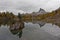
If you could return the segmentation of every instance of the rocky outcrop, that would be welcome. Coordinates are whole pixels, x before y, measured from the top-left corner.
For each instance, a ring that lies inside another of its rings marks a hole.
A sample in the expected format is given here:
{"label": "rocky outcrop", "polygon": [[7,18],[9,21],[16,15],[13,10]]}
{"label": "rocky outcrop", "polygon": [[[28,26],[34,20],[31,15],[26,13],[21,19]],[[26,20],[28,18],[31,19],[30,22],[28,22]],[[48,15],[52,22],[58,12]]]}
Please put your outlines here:
{"label": "rocky outcrop", "polygon": [[37,12],[42,13],[46,13],[46,11],[44,9],[40,8],[41,9]]}
{"label": "rocky outcrop", "polygon": [[47,13],[44,9],[40,8],[38,12],[33,12],[32,15],[36,16],[42,14],[46,14]]}

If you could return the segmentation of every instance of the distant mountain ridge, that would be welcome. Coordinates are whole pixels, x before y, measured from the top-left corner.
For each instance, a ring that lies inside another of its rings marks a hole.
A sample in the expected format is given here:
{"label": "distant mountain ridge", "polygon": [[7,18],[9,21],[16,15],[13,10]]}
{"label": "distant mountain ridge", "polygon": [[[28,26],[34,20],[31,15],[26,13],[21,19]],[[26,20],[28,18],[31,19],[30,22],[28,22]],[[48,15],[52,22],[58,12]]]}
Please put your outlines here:
{"label": "distant mountain ridge", "polygon": [[44,9],[40,8],[41,9],[37,12],[39,13],[43,14],[41,13],[46,13],[46,11]]}
{"label": "distant mountain ridge", "polygon": [[41,9],[37,12],[33,12],[30,14],[26,14],[22,17],[25,17],[23,18],[25,21],[29,21],[28,22],[33,20],[34,21],[40,21],[48,23],[56,24],[56,25],[60,26],[60,8],[57,9],[51,12],[46,12],[44,9],[40,8]]}
{"label": "distant mountain ridge", "polygon": [[[48,14],[52,15],[50,16],[49,16],[42,20],[42,21],[55,24],[59,26],[60,26],[60,6],[59,8],[55,10]],[[46,15],[45,14],[45,16],[46,16]]]}
{"label": "distant mountain ridge", "polygon": [[33,12],[32,15],[36,15],[45,14],[47,13],[44,9],[40,8],[38,12]]}

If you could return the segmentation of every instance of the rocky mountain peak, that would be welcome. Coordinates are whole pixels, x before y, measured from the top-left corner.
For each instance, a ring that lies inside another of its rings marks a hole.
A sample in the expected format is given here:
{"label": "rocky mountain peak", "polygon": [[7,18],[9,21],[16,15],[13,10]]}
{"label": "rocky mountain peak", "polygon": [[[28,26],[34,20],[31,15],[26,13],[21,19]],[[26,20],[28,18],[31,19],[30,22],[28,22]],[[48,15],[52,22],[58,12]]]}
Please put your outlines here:
{"label": "rocky mountain peak", "polygon": [[40,14],[46,13],[46,11],[44,9],[40,8],[38,12]]}
{"label": "rocky mountain peak", "polygon": [[44,9],[40,8],[39,11],[40,13],[40,11],[44,11]]}

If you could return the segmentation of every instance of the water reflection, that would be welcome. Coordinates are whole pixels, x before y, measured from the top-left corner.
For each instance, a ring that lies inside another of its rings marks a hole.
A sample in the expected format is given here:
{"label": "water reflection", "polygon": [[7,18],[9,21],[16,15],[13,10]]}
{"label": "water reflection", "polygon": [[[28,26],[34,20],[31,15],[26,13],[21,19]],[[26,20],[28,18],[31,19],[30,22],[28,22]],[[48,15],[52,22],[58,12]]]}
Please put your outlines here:
{"label": "water reflection", "polygon": [[20,39],[22,36],[22,30],[10,30],[10,32],[14,35],[18,35]]}
{"label": "water reflection", "polygon": [[[10,34],[17,35],[20,39],[22,36],[22,30],[24,27],[24,23],[22,22],[16,22],[12,24],[6,26],[6,24],[2,27],[2,31],[4,31],[3,27],[4,29],[5,25],[7,29],[8,27],[8,30],[12,33]],[[0,24],[0,28],[2,25],[3,24]],[[5,30],[6,30],[6,29],[5,28]],[[9,33],[9,32],[8,31],[8,33]]]}
{"label": "water reflection", "polygon": [[24,28],[24,24],[18,23],[17,22],[15,23],[9,26],[11,27],[9,28],[10,32],[14,35],[18,35],[20,39],[22,35],[22,29]]}
{"label": "water reflection", "polygon": [[35,21],[31,23],[35,24],[39,24],[40,27],[44,26],[46,23],[46,22],[39,21]]}
{"label": "water reflection", "polygon": [[[51,25],[53,24],[45,24],[43,27],[39,28],[41,27],[37,24],[29,23],[25,23],[23,24],[24,26],[21,26],[20,23],[16,23],[18,22],[15,23],[10,25],[10,27],[8,27],[5,25],[6,26],[1,26],[0,29],[0,40],[60,40],[60,38],[58,37],[53,35],[54,33],[55,35],[58,34],[60,35],[60,31],[59,33],[60,30],[60,29],[59,29],[54,26]],[[25,28],[23,27],[25,26]],[[52,29],[52,33],[51,31]],[[26,25],[24,25],[24,24],[25,24]],[[24,28],[24,29],[23,30],[23,28]],[[47,32],[47,30],[48,30],[48,31]],[[58,31],[55,31],[56,30]]]}

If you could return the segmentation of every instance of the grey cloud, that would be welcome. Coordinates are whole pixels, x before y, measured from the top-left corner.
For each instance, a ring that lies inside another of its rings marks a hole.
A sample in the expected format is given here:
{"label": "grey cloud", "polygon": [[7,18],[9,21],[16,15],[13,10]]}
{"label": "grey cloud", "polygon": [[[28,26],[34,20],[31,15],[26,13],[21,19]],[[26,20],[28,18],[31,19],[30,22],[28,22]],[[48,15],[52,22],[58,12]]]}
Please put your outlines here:
{"label": "grey cloud", "polygon": [[60,0],[0,0],[0,11],[7,10],[15,12],[21,11],[19,12],[23,11],[21,12],[29,12],[38,11],[40,7],[41,8],[42,8],[46,10],[47,11],[51,11],[58,8],[60,4]]}

